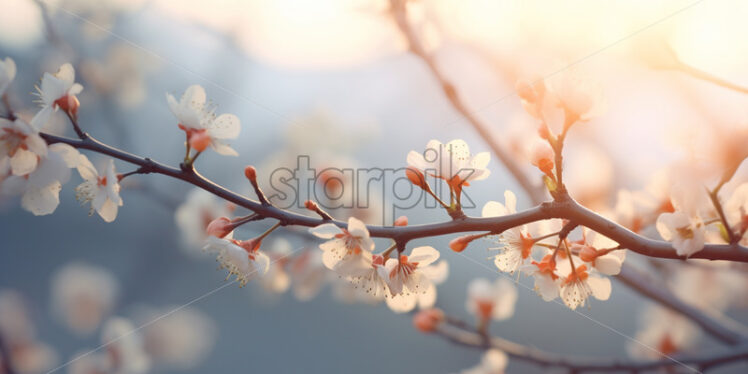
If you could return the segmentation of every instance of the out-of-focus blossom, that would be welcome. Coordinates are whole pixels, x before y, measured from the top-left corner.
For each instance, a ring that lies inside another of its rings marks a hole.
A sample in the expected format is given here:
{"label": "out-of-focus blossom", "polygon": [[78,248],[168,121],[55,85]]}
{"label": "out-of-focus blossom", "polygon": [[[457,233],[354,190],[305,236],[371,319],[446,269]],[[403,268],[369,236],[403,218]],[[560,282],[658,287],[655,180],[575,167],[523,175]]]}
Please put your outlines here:
{"label": "out-of-focus blossom", "polygon": [[469,283],[467,291],[466,308],[468,312],[478,317],[480,320],[487,321],[492,319],[497,320],[504,320],[509,318],[513,315],[517,298],[517,289],[511,282],[504,278],[498,278],[492,283],[488,280],[484,278],[476,278]]}
{"label": "out-of-focus blossom", "polygon": [[108,363],[108,372],[118,374],[135,374],[146,373],[150,368],[150,360],[144,349],[142,337],[130,321],[120,317],[113,317],[106,322],[102,331],[102,344],[106,344]]}
{"label": "out-of-focus blossom", "polygon": [[307,301],[315,297],[319,292],[327,279],[329,271],[325,266],[322,260],[322,254],[319,250],[313,249],[305,249],[298,255],[293,258],[288,269],[291,277],[294,296],[301,301]]}
{"label": "out-of-focus blossom", "polygon": [[76,96],[83,90],[83,86],[75,82],[75,71],[71,64],[67,63],[62,65],[55,74],[45,73],[42,78],[41,87],[37,87],[39,99],[42,106],[41,110],[35,115],[31,121],[31,125],[38,130],[41,130],[49,121],[53,113],[60,109],[75,117],[79,106],[78,100]]}
{"label": "out-of-focus blossom", "polygon": [[259,245],[256,245],[254,240],[242,241],[231,239],[222,239],[211,236],[207,238],[204,250],[217,253],[217,259],[221,267],[229,271],[227,278],[234,275],[237,282],[243,287],[248,281],[256,277],[264,275],[268,272],[270,261],[269,257],[264,253],[259,250]]}
{"label": "out-of-focus blossom", "polygon": [[575,262],[577,265],[562,279],[560,293],[562,299],[567,306],[573,310],[580,306],[586,305],[588,298],[592,296],[599,300],[606,300],[610,297],[611,289],[611,283],[608,278],[600,276],[594,272],[588,271],[587,265],[581,263],[577,257]]}
{"label": "out-of-focus blossom", "polygon": [[119,44],[110,48],[104,61],[89,60],[82,62],[80,68],[81,74],[92,89],[99,95],[111,95],[118,105],[124,108],[134,108],[141,104],[147,96],[147,88],[144,73],[151,68],[151,64],[142,62],[149,57],[138,49],[125,44]]}
{"label": "out-of-focus blossom", "polygon": [[46,157],[40,159],[34,171],[22,176],[12,175],[5,178],[0,186],[0,192],[11,195],[22,195],[21,206],[35,215],[44,215],[52,213],[59,204],[59,193],[63,184],[69,180],[71,174],[70,169],[76,167],[80,159],[80,153],[74,148],[66,144],[58,143],[49,146]]}
{"label": "out-of-focus blossom", "polygon": [[489,152],[482,152],[472,156],[468,146],[464,140],[456,139],[444,144],[437,140],[429,141],[424,152],[410,151],[407,157],[408,165],[420,171],[425,175],[429,175],[443,179],[453,186],[468,186],[471,181],[483,180],[489,176],[491,171],[486,168],[490,159]]}
{"label": "out-of-focus blossom", "polygon": [[483,355],[480,363],[476,366],[471,368],[465,369],[460,372],[462,374],[503,374],[508,362],[508,357],[503,351],[496,349],[490,349]]}
{"label": "out-of-focus blossom", "polygon": [[220,200],[212,194],[202,189],[196,188],[188,193],[185,202],[178,207],[175,214],[175,220],[180,230],[182,237],[189,248],[202,246],[206,238],[206,228],[210,222],[219,217],[231,215],[231,208],[224,202]]}
{"label": "out-of-focus blossom", "polygon": [[599,114],[603,109],[602,96],[602,89],[588,78],[580,74],[580,72],[574,69],[567,69],[548,80],[548,95],[553,97],[557,101],[557,105],[564,110],[567,122],[586,121],[592,117]]}
{"label": "out-of-focus blossom", "polygon": [[185,92],[178,102],[172,94],[165,95],[170,109],[179,122],[179,127],[186,132],[189,146],[200,152],[211,146],[218,154],[235,156],[239,154],[225,142],[230,139],[235,139],[239,134],[241,128],[239,118],[232,114],[224,114],[216,116],[214,108],[206,102],[207,98],[204,89],[198,85],[191,85]]}
{"label": "out-of-focus blossom", "polygon": [[738,270],[731,269],[730,263],[724,261],[690,260],[691,266],[680,266],[674,269],[674,273],[670,279],[669,285],[675,295],[692,305],[707,310],[725,311],[730,306],[740,302],[745,296],[746,275]]}
{"label": "out-of-focus blossom", "polygon": [[[512,273],[519,269],[531,256],[535,241],[528,232],[526,225],[521,225],[507,230],[498,236],[498,242],[501,247],[493,248],[502,251],[494,257],[494,263],[500,271]],[[508,190],[504,192],[505,200],[505,205],[494,201],[490,201],[485,204],[482,211],[482,217],[497,217],[516,213],[516,197],[513,192]]]}
{"label": "out-of-focus blossom", "polygon": [[143,324],[150,323],[142,330],[144,350],[152,360],[154,365],[161,365],[171,369],[184,370],[192,368],[201,363],[213,348],[217,335],[215,323],[205,314],[194,308],[180,308],[175,306],[156,310],[147,310],[142,317]]}
{"label": "out-of-focus blossom", "polygon": [[71,263],[63,267],[53,275],[51,283],[51,294],[53,311],[70,329],[79,334],[88,334],[94,331],[99,325],[111,312],[116,301],[119,289],[119,284],[112,274],[104,268],[82,263]]}
{"label": "out-of-focus blossom", "polygon": [[425,309],[418,312],[413,318],[413,325],[420,331],[425,333],[429,333],[434,331],[444,319],[444,313],[440,309],[435,308],[431,309]]}
{"label": "out-of-focus blossom", "polygon": [[14,121],[10,121],[0,117],[0,158],[9,158],[9,164],[13,175],[22,176],[26,175],[34,171],[38,165],[40,159],[46,157],[47,153],[47,143],[39,136],[38,131],[19,118]]}
{"label": "out-of-focus blossom", "polygon": [[23,297],[18,292],[5,289],[0,291],[0,335],[5,339],[13,341],[29,340],[33,338],[35,334],[35,329],[33,324],[29,317],[30,315]]}
{"label": "out-of-focus blossom", "polygon": [[269,292],[278,294],[286,292],[290,286],[291,282],[290,276],[286,268],[290,260],[289,256],[292,254],[292,250],[291,243],[282,238],[278,238],[273,241],[267,254],[270,260],[270,264],[267,274],[260,279],[260,283],[265,290]]}
{"label": "out-of-focus blossom", "polygon": [[14,61],[11,58],[7,57],[3,60],[0,60],[0,96],[4,95],[7,89],[11,82],[15,79],[16,73],[16,66]]}
{"label": "out-of-focus blossom", "polygon": [[324,239],[331,239],[319,246],[323,253],[323,261],[325,266],[343,276],[359,276],[368,269],[366,261],[370,258],[371,252],[374,248],[374,244],[364,223],[352,216],[348,221],[347,229],[342,229],[333,224],[329,223],[323,224],[310,229],[309,232],[318,237]]}
{"label": "out-of-focus blossom", "polygon": [[[53,367],[57,362],[57,355],[47,344],[37,341],[35,335],[35,327],[29,318],[30,312],[27,308],[22,296],[15,291],[5,290],[0,290],[0,337],[10,355],[9,360],[14,371],[21,374],[29,374],[45,372]],[[4,358],[0,355],[0,364]]]}
{"label": "out-of-focus blossom", "polygon": [[642,311],[641,318],[641,326],[634,339],[627,347],[629,354],[633,357],[643,359],[658,359],[685,351],[693,347],[699,334],[699,329],[682,316],[665,308],[654,306],[649,306]]}
{"label": "out-of-focus blossom", "polygon": [[105,166],[105,168],[99,171],[92,164],[85,155],[81,155],[77,169],[84,182],[76,187],[76,197],[82,204],[91,203],[89,216],[96,212],[101,216],[104,221],[111,222],[116,218],[118,207],[123,205],[123,201],[119,194],[120,190],[120,186],[113,159],[109,159]]}

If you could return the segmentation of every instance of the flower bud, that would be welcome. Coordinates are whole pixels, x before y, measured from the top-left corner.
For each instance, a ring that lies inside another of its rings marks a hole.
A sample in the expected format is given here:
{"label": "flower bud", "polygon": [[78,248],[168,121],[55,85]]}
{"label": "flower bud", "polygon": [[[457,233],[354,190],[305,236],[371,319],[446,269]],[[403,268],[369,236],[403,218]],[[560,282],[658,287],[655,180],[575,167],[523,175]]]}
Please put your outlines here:
{"label": "flower bud", "polygon": [[218,217],[209,223],[206,229],[206,233],[211,236],[214,236],[219,238],[223,238],[233,231],[234,227],[231,221],[226,217]]}
{"label": "flower bud", "polygon": [[439,324],[443,323],[444,317],[444,313],[439,309],[434,308],[419,311],[413,318],[413,324],[415,328],[424,333],[430,333],[436,330]]}
{"label": "flower bud", "polygon": [[407,216],[399,216],[394,222],[394,226],[407,226],[408,224],[408,220]]}
{"label": "flower bud", "polygon": [[579,257],[585,262],[593,262],[598,256],[597,250],[590,246],[585,246],[587,245],[583,246],[579,252]]}
{"label": "flower bud", "polygon": [[191,134],[189,138],[189,143],[190,147],[200,152],[204,151],[210,145],[211,141],[210,137],[206,131],[196,131]]}
{"label": "flower bud", "polygon": [[254,238],[249,240],[241,241],[237,244],[248,252],[256,252],[260,247],[262,243],[262,239],[258,237],[259,238]]}
{"label": "flower bud", "polygon": [[450,249],[454,251],[459,253],[463,251],[473,240],[486,236],[486,234],[478,234],[474,235],[468,235],[459,237],[450,241],[449,245]]}
{"label": "flower bud", "polygon": [[312,211],[317,211],[318,209],[318,207],[316,203],[311,200],[306,200],[304,204],[305,204],[305,208]]}
{"label": "flower bud", "polygon": [[253,185],[256,184],[256,170],[252,165],[245,167],[244,172],[245,176]]}
{"label": "flower bud", "polygon": [[70,115],[71,117],[76,118],[77,116],[78,109],[80,105],[79,101],[75,95],[65,95],[56,100],[53,105],[55,105]]}
{"label": "flower bud", "polygon": [[537,167],[547,175],[552,175],[552,171],[554,166],[554,151],[547,142],[538,140],[533,146],[531,154],[531,161],[533,165]]}
{"label": "flower bud", "polygon": [[515,86],[515,89],[519,97],[523,100],[530,102],[534,102],[537,98],[537,96],[530,82],[523,80],[518,80]]}
{"label": "flower bud", "polygon": [[430,187],[426,181],[424,174],[419,170],[412,167],[408,167],[405,172],[407,177],[411,183],[417,186],[426,191],[430,190]]}

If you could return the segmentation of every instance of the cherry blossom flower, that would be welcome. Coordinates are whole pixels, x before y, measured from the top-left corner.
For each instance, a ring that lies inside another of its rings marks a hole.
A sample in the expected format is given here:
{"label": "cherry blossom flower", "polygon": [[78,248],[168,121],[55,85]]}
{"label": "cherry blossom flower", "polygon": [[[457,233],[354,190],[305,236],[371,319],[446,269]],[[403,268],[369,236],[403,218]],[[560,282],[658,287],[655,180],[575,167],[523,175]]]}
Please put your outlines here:
{"label": "cherry blossom flower", "polygon": [[508,362],[508,357],[503,351],[496,349],[489,349],[482,357],[481,361],[477,366],[470,368],[461,371],[461,374],[503,374]]}
{"label": "cherry blossom flower", "polygon": [[541,296],[544,301],[550,301],[559,296],[560,284],[559,276],[556,273],[556,263],[551,254],[549,254],[544,256],[540,262],[532,261],[532,263],[522,267],[522,271],[534,278],[534,290]]}
{"label": "cherry blossom flower", "polygon": [[53,113],[61,109],[73,117],[77,116],[77,111],[80,104],[76,96],[83,90],[83,86],[75,82],[75,70],[71,64],[67,63],[62,65],[55,74],[45,73],[42,78],[41,83],[41,87],[37,87],[39,100],[42,106],[41,110],[35,115],[31,121],[31,125],[38,130],[42,129],[49,121]]}
{"label": "cherry blossom flower", "polygon": [[11,170],[13,175],[21,176],[26,175],[34,171],[38,165],[40,159],[47,155],[47,143],[39,136],[38,131],[19,118],[14,121],[10,121],[0,117],[0,158],[8,157]]}
{"label": "cherry blossom flower", "polygon": [[549,80],[548,85],[549,95],[552,95],[557,101],[557,105],[565,111],[567,122],[586,121],[592,117],[599,114],[603,109],[602,96],[602,89],[590,80],[582,76],[579,71],[573,69],[569,69],[556,76]]}
{"label": "cherry blossom flower", "polygon": [[180,231],[182,237],[189,248],[201,246],[207,237],[206,234],[206,228],[210,222],[219,217],[226,217],[231,215],[231,209],[226,203],[220,200],[214,195],[202,189],[196,188],[188,193],[185,202],[178,207],[175,213],[175,220]]}
{"label": "cherry blossom flower", "polygon": [[490,175],[487,165],[490,160],[490,153],[482,152],[474,156],[471,155],[468,145],[462,139],[457,139],[444,144],[436,140],[429,141],[424,152],[410,151],[407,157],[407,164],[425,174],[446,180],[452,186],[468,186],[470,181],[483,180]]}
{"label": "cherry blossom flower", "polygon": [[[517,270],[530,258],[535,242],[529,233],[526,225],[521,225],[507,230],[498,236],[499,247],[490,249],[498,249],[502,252],[494,257],[494,262],[498,269],[504,272],[508,272],[513,273]],[[504,195],[505,197],[505,205],[491,200],[484,205],[482,212],[482,217],[496,217],[516,213],[516,197],[513,192],[507,190]]]}
{"label": "cherry blossom flower", "polygon": [[414,248],[409,256],[403,255],[396,259],[392,258],[387,259],[384,266],[378,268],[381,277],[385,278],[391,296],[393,297],[397,295],[404,294],[404,298],[398,300],[400,303],[409,304],[418,299],[418,294],[425,293],[432,285],[432,281],[427,275],[422,272],[423,269],[434,262],[439,258],[439,252],[432,247],[426,246]]}
{"label": "cherry blossom flower", "polygon": [[[175,370],[186,370],[194,367],[204,360],[213,348],[217,337],[216,327],[214,321],[204,313],[192,307],[180,308],[172,306],[158,309],[149,308],[141,312],[138,321],[143,321],[139,324],[147,326],[142,330],[144,350],[154,363]],[[147,323],[158,318],[158,323]]]}
{"label": "cherry blossom flower", "polygon": [[635,358],[646,359],[658,359],[676,354],[693,347],[699,335],[698,328],[682,316],[665,308],[654,306],[649,306],[641,312],[641,326],[634,339],[627,347],[629,354]]}
{"label": "cherry blossom flower", "polygon": [[0,192],[11,195],[22,195],[21,206],[35,215],[44,215],[52,213],[59,204],[59,193],[63,184],[69,180],[71,174],[70,169],[78,166],[80,153],[74,148],[66,144],[59,143],[48,146],[47,156],[40,159],[34,171],[23,176],[11,175],[4,179],[0,188]]}
{"label": "cherry blossom flower", "polygon": [[106,322],[102,330],[102,343],[106,344],[107,364],[108,370],[105,372],[120,374],[137,374],[149,372],[150,367],[150,359],[144,350],[142,338],[133,324],[129,320],[119,317],[113,317]]}
{"label": "cherry blossom flower", "polygon": [[664,240],[671,241],[678,255],[685,256],[689,256],[703,249],[705,242],[705,233],[704,226],[699,223],[694,223],[686,213],[682,212],[675,212],[673,213],[663,213],[657,218],[656,228]]}
{"label": "cherry blossom flower", "polygon": [[81,335],[89,334],[95,330],[103,320],[112,310],[116,301],[119,289],[119,285],[116,279],[109,271],[101,267],[80,263],[71,263],[58,270],[52,277],[51,286],[52,308],[54,313],[68,328]]}
{"label": "cherry blossom flower", "polygon": [[[385,295],[385,300],[388,307],[395,313],[403,313],[408,312],[416,308],[423,309],[431,308],[435,305],[437,297],[437,290],[436,285],[443,283],[449,275],[449,267],[447,262],[443,260],[437,263],[419,268],[419,272],[429,281],[426,289],[422,292],[402,293],[395,295]],[[379,278],[387,281],[381,276],[386,272],[379,270]]]}
{"label": "cherry blossom flower", "polygon": [[488,280],[484,278],[476,278],[469,283],[467,291],[466,309],[470,313],[477,316],[481,320],[487,321],[491,319],[498,320],[504,320],[509,318],[513,315],[517,298],[517,289],[511,282],[503,278],[498,278],[492,283]]}
{"label": "cherry blossom flower", "polygon": [[206,240],[204,250],[217,253],[217,260],[220,264],[221,268],[226,268],[229,272],[227,278],[234,274],[236,282],[243,286],[252,279],[258,276],[265,275],[268,271],[270,263],[269,257],[264,253],[259,250],[259,245],[255,240],[241,241],[230,239],[222,239],[210,236]]}
{"label": "cherry blossom flower", "polygon": [[327,268],[335,271],[339,274],[345,276],[358,276],[367,271],[369,267],[367,263],[374,248],[374,244],[364,223],[352,216],[348,221],[347,229],[342,229],[331,223],[323,224],[310,229],[309,232],[318,237],[324,239],[331,239],[319,246],[323,253],[323,262]]}
{"label": "cherry blossom flower", "polygon": [[10,84],[14,79],[16,75],[16,66],[14,61],[11,58],[7,57],[3,60],[0,60],[0,96],[4,95],[7,89]]}
{"label": "cherry blossom flower", "polygon": [[179,102],[170,94],[166,95],[168,104],[172,112],[179,121],[179,127],[186,132],[189,146],[202,153],[209,145],[219,154],[237,156],[237,152],[227,144],[225,140],[235,139],[239,134],[241,126],[238,117],[232,114],[224,114],[216,116],[214,109],[206,103],[206,95],[204,89],[198,85],[192,85],[185,91]]}
{"label": "cherry blossom flower", "polygon": [[671,213],[661,213],[656,222],[656,228],[664,240],[671,241],[678,255],[687,257],[703,249],[705,242],[705,227],[702,217],[702,212],[707,205],[706,198],[703,188],[698,186],[694,183],[684,183],[672,187],[671,201],[675,211]]}
{"label": "cherry blossom flower", "polygon": [[545,141],[536,138],[536,141],[532,144],[530,152],[530,159],[531,163],[548,176],[553,176],[553,173],[555,154],[551,146]]}
{"label": "cherry blossom flower", "polygon": [[84,182],[76,187],[76,198],[83,204],[91,203],[89,215],[97,212],[105,222],[112,222],[116,218],[118,207],[123,205],[123,201],[119,194],[120,188],[119,180],[116,172],[113,159],[109,159],[104,169],[98,171],[86,157],[81,155],[77,169]]}
{"label": "cherry blossom flower", "polygon": [[[611,292],[611,283],[608,278],[599,276],[594,272],[589,272],[586,264],[582,264],[575,267],[565,276],[561,282],[560,294],[563,301],[569,308],[573,310],[580,306],[585,306],[590,295],[599,300],[607,300]],[[576,258],[576,263],[580,263],[580,259]]]}
{"label": "cherry blossom flower", "polygon": [[600,273],[607,275],[617,275],[620,271],[626,255],[625,250],[614,250],[606,251],[609,249],[618,247],[616,242],[604,236],[585,228],[583,232],[584,238],[581,243],[573,243],[571,248],[579,251],[579,257]]}

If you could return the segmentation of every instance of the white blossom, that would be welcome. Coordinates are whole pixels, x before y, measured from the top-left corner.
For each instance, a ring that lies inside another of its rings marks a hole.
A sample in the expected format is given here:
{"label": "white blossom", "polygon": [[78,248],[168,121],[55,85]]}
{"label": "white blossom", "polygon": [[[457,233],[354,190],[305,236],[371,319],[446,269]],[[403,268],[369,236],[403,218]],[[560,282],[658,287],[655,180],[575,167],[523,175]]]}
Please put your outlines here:
{"label": "white blossom", "polygon": [[11,175],[4,179],[0,187],[0,193],[12,195],[22,195],[21,206],[35,215],[44,215],[52,213],[59,204],[59,193],[63,184],[69,180],[71,174],[70,169],[78,166],[80,153],[76,149],[66,144],[58,143],[50,145],[46,156],[40,159],[34,171],[23,176]]}
{"label": "white blossom", "polygon": [[47,144],[39,135],[38,131],[21,119],[10,121],[0,117],[0,158],[9,158],[9,164],[13,175],[22,176],[26,175],[34,171],[38,165],[39,161],[47,155]]}
{"label": "white blossom", "polygon": [[489,176],[491,171],[486,168],[490,159],[489,152],[481,152],[474,156],[471,155],[468,145],[462,139],[457,139],[444,144],[437,140],[429,141],[424,152],[410,151],[406,158],[409,166],[419,170],[425,175],[429,175],[443,179],[453,185],[468,185],[472,181],[483,180]]}
{"label": "white blossom", "polygon": [[37,87],[37,94],[40,100],[41,110],[35,115],[31,121],[31,125],[38,130],[42,129],[49,121],[53,113],[60,108],[74,115],[77,111],[78,103],[76,96],[83,90],[83,86],[75,82],[75,70],[71,64],[67,63],[62,65],[55,74],[45,73],[42,78],[40,87]]}
{"label": "white blossom", "polygon": [[227,269],[229,273],[227,278],[234,274],[236,282],[243,286],[252,279],[266,274],[269,268],[270,260],[268,256],[259,250],[249,241],[242,242],[232,239],[222,239],[211,236],[207,238],[204,250],[217,253],[217,260],[220,264],[221,268]]}
{"label": "white blossom", "polygon": [[370,258],[371,252],[374,248],[374,243],[369,234],[368,230],[363,222],[351,216],[348,221],[347,229],[342,229],[331,223],[326,223],[309,229],[309,232],[318,237],[324,239],[331,239],[319,245],[323,253],[323,263],[330,269],[344,276],[358,276],[369,268],[367,262]]}
{"label": "white blossom", "polygon": [[124,205],[120,195],[120,186],[113,159],[109,159],[103,170],[97,170],[85,156],[81,155],[77,169],[84,182],[76,187],[76,198],[83,204],[90,203],[90,213],[97,212],[105,222],[112,222],[116,217],[118,211],[118,207]]}
{"label": "white blossom", "polygon": [[225,142],[226,140],[235,139],[239,134],[241,126],[238,117],[232,114],[224,114],[216,116],[214,108],[207,103],[205,90],[200,85],[191,85],[185,92],[178,102],[172,94],[165,95],[170,109],[179,122],[179,127],[187,133],[189,145],[198,151],[203,151],[209,146],[219,154],[235,156],[239,154]]}

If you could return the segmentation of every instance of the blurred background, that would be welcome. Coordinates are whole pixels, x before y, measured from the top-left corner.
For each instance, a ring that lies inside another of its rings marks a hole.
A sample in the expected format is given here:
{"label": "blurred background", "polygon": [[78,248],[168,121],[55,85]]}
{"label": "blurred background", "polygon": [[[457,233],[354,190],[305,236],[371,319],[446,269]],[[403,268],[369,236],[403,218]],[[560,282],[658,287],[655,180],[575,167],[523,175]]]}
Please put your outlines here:
{"label": "blurred background", "polygon": [[[180,95],[191,84],[202,84],[219,113],[234,113],[242,120],[242,135],[231,143],[240,155],[234,159],[206,151],[196,166],[202,174],[236,191],[254,197],[241,172],[247,164],[257,165],[263,185],[276,167],[295,167],[297,154],[309,155],[312,167],[402,168],[409,150],[421,151],[429,140],[465,139],[474,154],[490,148],[452,107],[422,60],[409,53],[384,1],[101,0],[0,1],[0,58],[11,57],[19,68],[8,99],[21,117],[29,119],[37,110],[30,93],[44,72],[54,72],[63,62],[71,62],[84,89],[80,97],[80,125],[101,141],[175,166],[182,160],[184,138],[166,104],[165,93]],[[200,238],[184,232],[197,223],[178,218],[178,209],[226,209],[184,184],[159,175],[129,177],[122,190],[124,204],[115,223],[107,224],[76,203],[73,181],[62,189],[60,206],[53,215],[36,217],[21,209],[17,198],[3,198],[0,210],[0,287],[4,300],[23,301],[39,340],[47,345],[44,373],[101,344],[99,319],[122,315],[139,327],[156,352],[168,342],[200,341],[153,359],[152,372],[261,372],[452,373],[477,364],[482,353],[415,331],[409,315],[394,314],[384,304],[370,305],[333,279],[313,274],[272,285],[227,286],[213,256],[200,253]],[[494,137],[511,149],[531,174],[527,145],[537,132],[514,92],[516,80],[552,77],[571,67],[600,85],[605,111],[572,131],[567,149],[568,183],[575,198],[606,213],[613,210],[619,188],[642,189],[658,171],[675,162],[710,163],[719,149],[719,140],[746,127],[746,96],[671,69],[674,58],[738,85],[748,85],[747,3],[739,1],[572,1],[559,4],[539,1],[426,0],[408,3],[409,19],[416,33],[475,115],[489,125]],[[554,353],[625,358],[632,341],[558,304],[545,302],[533,293],[531,280],[521,277],[515,316],[492,325],[493,334]],[[470,321],[464,306],[467,283],[477,277],[501,277],[488,259],[490,242],[474,245],[462,256],[447,250],[448,236],[414,242],[438,248],[451,267],[448,280],[438,287],[438,307]],[[641,312],[650,302],[614,280],[612,298],[579,311],[631,337],[641,328]],[[366,213],[343,209],[330,211],[341,219],[353,214],[378,224],[391,224],[393,218],[405,213],[412,224],[447,220],[445,212],[420,206],[396,210],[392,179],[374,186],[371,207]],[[493,156],[489,180],[474,183],[467,193],[476,206],[465,211],[476,216],[487,200],[503,200],[504,189],[516,191],[521,209],[531,202]],[[106,285],[90,291],[100,303],[85,322],[65,320],[65,312],[65,284]],[[277,232],[268,246],[303,253],[316,251],[317,242],[300,233]],[[720,311],[746,323],[744,276]],[[543,369],[511,359],[507,372],[536,373]],[[270,226],[264,221],[242,229],[237,236],[248,238]],[[61,115],[48,131],[72,135]],[[702,334],[692,352],[719,344]],[[746,372],[748,364],[724,366],[723,373]],[[182,305],[188,306],[154,322],[154,318]],[[118,172],[129,171],[130,166],[117,162]],[[668,283],[673,288],[706,286]],[[89,153],[94,165],[104,159]],[[645,262],[633,254],[628,261]]]}

